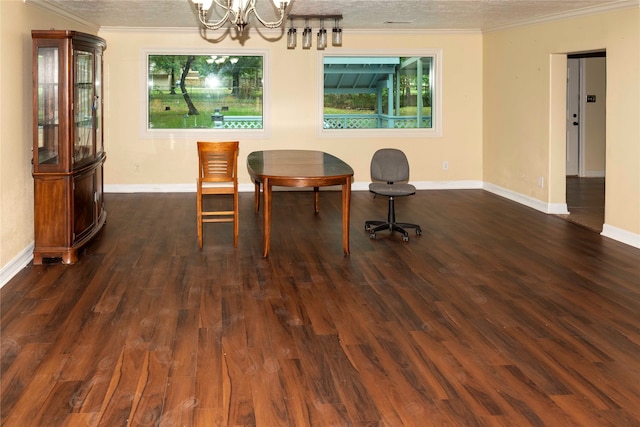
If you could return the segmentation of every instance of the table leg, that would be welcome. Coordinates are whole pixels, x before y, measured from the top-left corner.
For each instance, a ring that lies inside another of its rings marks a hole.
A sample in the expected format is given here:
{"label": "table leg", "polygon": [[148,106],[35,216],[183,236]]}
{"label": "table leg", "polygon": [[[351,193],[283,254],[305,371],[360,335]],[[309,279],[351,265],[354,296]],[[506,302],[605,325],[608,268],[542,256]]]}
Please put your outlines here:
{"label": "table leg", "polygon": [[349,246],[349,237],[350,215],[351,184],[351,177],[347,177],[345,184],[342,185],[342,222],[343,228],[342,232],[343,236],[343,250],[345,255],[349,255],[350,251]]}
{"label": "table leg", "polygon": [[260,182],[256,180],[254,182],[254,212],[257,213],[259,212],[260,189]]}
{"label": "table leg", "polygon": [[272,186],[268,178],[265,178],[262,184],[263,190],[263,257],[267,258],[269,254],[270,244],[271,220],[272,189]]}
{"label": "table leg", "polygon": [[319,187],[314,187],[314,211],[315,213],[319,213]]}

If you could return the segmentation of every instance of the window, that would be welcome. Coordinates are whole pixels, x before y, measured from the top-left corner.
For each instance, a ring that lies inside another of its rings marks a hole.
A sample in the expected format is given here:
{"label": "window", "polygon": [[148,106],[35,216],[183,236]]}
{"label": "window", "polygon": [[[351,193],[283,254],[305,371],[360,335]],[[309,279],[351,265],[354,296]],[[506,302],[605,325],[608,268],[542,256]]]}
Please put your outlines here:
{"label": "window", "polygon": [[322,135],[336,135],[345,136],[361,134],[371,136],[385,136],[402,134],[408,136],[440,136],[441,110],[440,105],[440,51],[368,56],[361,54],[323,56],[322,131]]}
{"label": "window", "polygon": [[171,134],[182,133],[190,135],[204,133],[210,136],[212,132],[219,134],[227,132],[235,134],[236,139],[239,134],[254,134],[263,138],[265,126],[265,104],[266,90],[264,86],[266,65],[266,55],[262,53],[240,54],[220,52],[195,53],[191,52],[182,53],[173,51],[168,53],[156,52],[146,52],[147,103],[144,132],[148,136],[156,136],[163,133]]}

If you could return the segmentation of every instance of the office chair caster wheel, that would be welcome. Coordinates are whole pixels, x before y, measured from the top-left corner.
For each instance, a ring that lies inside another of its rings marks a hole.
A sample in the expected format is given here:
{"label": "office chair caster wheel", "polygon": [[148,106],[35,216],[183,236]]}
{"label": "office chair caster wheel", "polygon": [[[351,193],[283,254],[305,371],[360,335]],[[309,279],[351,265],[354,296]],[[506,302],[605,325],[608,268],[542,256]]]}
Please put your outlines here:
{"label": "office chair caster wheel", "polygon": [[420,228],[416,228],[416,235],[420,235],[422,234],[422,230]]}
{"label": "office chair caster wheel", "polygon": [[376,238],[376,234],[374,233],[370,233],[369,235],[370,239],[374,239]]}
{"label": "office chair caster wheel", "polygon": [[407,242],[409,241],[409,237],[407,236],[403,236],[403,241]]}

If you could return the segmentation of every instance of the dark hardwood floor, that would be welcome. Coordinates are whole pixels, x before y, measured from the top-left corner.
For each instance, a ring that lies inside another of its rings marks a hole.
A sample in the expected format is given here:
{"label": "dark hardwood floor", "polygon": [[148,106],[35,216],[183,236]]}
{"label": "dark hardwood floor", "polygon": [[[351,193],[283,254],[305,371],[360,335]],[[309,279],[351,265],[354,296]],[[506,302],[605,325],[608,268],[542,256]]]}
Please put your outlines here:
{"label": "dark hardwood floor", "polygon": [[602,232],[603,228],[604,220],[605,190],[605,178],[588,178],[573,176],[566,176],[566,191],[567,207],[569,211],[569,215],[559,215],[565,219],[590,229],[597,232]]}
{"label": "dark hardwood floor", "polygon": [[455,191],[424,191],[397,201],[397,219],[420,223],[423,234],[403,243],[400,235],[381,233],[372,241],[364,230],[364,220],[386,217],[386,201],[358,191],[352,197],[351,256],[342,255],[340,192],[322,192],[319,215],[314,214],[311,192],[274,193],[274,217],[270,258],[262,258],[261,217],[253,214],[252,193],[241,193],[239,248],[234,249],[231,223],[205,226],[205,248],[198,251],[194,194],[106,194],[109,221],[97,239],[86,248],[76,265],[28,266],[1,289],[1,426],[6,427],[45,426],[519,426],[640,426],[640,251],[554,216],[543,214],[481,190]]}

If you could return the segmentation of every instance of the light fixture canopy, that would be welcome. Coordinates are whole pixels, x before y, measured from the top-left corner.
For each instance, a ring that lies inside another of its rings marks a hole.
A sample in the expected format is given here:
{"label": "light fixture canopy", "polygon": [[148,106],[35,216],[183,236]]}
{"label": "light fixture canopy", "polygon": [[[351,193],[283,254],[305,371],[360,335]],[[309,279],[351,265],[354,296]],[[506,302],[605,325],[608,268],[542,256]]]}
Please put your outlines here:
{"label": "light fixture canopy", "polygon": [[[273,22],[269,22],[260,17],[256,9],[256,0],[192,0],[196,7],[200,24],[205,28],[211,30],[215,30],[219,29],[227,23],[234,25],[237,29],[239,33],[242,33],[247,25],[251,14],[265,27],[270,28],[276,28],[281,26],[285,18],[285,11],[288,5],[288,1],[280,0],[272,0],[279,13],[279,19]],[[208,10],[214,5],[222,9],[223,15],[221,19],[217,21],[207,21]]]}

